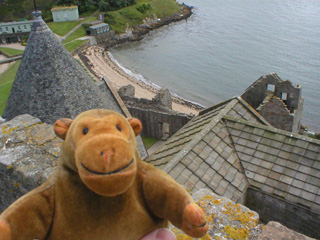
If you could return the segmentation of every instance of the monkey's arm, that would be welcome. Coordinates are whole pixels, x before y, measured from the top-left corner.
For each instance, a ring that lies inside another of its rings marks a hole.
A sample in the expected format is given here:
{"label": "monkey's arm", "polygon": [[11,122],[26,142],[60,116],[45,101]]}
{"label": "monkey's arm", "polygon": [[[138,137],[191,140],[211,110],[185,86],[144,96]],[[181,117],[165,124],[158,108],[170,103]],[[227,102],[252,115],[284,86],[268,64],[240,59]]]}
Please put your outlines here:
{"label": "monkey's arm", "polygon": [[0,240],[12,240],[45,239],[50,227],[53,215],[53,211],[54,203],[52,195],[53,188],[42,190],[36,189],[32,191],[24,196],[20,198],[6,209],[0,216]]}
{"label": "monkey's arm", "polygon": [[146,163],[142,162],[140,168],[143,180],[143,191],[144,197],[151,211],[157,216],[164,219],[168,219],[172,224],[179,228],[192,237],[201,237],[207,232],[208,228],[207,220],[203,211],[194,201],[184,188],[168,175],[162,171]]}

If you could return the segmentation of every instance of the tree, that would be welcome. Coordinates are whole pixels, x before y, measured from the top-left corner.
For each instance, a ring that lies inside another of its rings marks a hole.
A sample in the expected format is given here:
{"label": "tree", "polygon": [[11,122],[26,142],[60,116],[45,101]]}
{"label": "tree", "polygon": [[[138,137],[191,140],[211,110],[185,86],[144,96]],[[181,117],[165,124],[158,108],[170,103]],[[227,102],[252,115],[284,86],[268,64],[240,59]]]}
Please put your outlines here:
{"label": "tree", "polygon": [[72,0],[57,0],[56,3],[56,5],[60,5],[59,6],[63,5],[67,6],[74,5],[74,1]]}

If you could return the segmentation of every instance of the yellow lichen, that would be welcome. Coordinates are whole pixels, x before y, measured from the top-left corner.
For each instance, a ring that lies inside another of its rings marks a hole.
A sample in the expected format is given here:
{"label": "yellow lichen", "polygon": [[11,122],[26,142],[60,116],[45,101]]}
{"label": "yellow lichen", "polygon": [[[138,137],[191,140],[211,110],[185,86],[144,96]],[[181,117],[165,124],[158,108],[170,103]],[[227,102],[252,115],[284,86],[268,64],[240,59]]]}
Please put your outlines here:
{"label": "yellow lichen", "polygon": [[3,127],[2,125],[2,133],[7,134],[9,135],[12,131],[16,130],[20,127],[17,127],[19,126],[8,129],[8,125],[4,125]]}
{"label": "yellow lichen", "polygon": [[17,189],[20,185],[20,184],[16,182],[15,184],[14,182],[14,185]]}
{"label": "yellow lichen", "polygon": [[8,165],[7,168],[7,170],[10,170],[13,166],[12,165]]}
{"label": "yellow lichen", "polygon": [[225,226],[224,229],[225,233],[231,238],[237,240],[243,240],[247,239],[249,233],[248,229],[242,228],[238,228],[229,226]]}

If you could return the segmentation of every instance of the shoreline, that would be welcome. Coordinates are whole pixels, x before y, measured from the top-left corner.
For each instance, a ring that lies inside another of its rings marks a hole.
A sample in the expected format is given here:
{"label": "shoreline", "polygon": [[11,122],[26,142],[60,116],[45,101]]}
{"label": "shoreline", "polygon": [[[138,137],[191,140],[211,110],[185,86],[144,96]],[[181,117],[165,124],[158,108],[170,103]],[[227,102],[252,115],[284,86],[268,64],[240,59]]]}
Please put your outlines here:
{"label": "shoreline", "polygon": [[[119,64],[109,51],[105,51],[104,47],[95,46],[91,46],[74,57],[77,59],[80,59],[85,66],[96,79],[100,81],[103,77],[107,77],[108,80],[113,83],[113,84],[118,91],[120,87],[130,84],[135,87],[135,98],[145,98],[151,100],[161,88],[155,84],[146,80],[141,80],[142,75],[139,79],[135,78],[133,73]],[[199,104],[193,102],[183,98],[171,92],[172,98],[172,109],[179,112],[187,114],[198,114],[204,107]]]}
{"label": "shoreline", "polygon": [[[152,19],[146,19],[143,24],[133,27],[133,29],[128,29],[127,33],[119,35],[103,44],[96,46],[91,46],[77,53],[74,57],[81,60],[81,61],[96,79],[100,80],[104,77],[107,77],[110,82],[112,82],[117,90],[121,87],[130,84],[135,87],[135,98],[141,98],[152,99],[161,88],[153,82],[147,80],[140,74],[133,73],[132,71],[123,67],[112,55],[108,50],[109,49],[125,43],[142,40],[144,36],[153,30],[169,24],[189,18],[193,14],[192,9],[194,8],[183,3],[184,4],[180,4],[181,8],[180,12],[172,16],[160,19],[156,18]],[[187,114],[197,114],[206,107],[186,99],[169,90],[172,97],[172,109],[179,112]]]}

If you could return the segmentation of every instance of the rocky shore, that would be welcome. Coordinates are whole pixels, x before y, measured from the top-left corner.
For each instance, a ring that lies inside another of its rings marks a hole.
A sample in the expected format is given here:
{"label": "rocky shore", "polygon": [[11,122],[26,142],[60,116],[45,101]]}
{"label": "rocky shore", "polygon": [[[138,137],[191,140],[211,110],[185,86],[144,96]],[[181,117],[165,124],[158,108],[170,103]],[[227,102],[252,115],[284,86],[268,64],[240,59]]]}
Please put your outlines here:
{"label": "rocky shore", "polygon": [[151,18],[145,19],[143,24],[138,25],[133,27],[134,28],[127,28],[126,33],[118,35],[117,35],[112,39],[108,40],[104,46],[106,51],[107,50],[120,44],[122,44],[126,42],[138,41],[142,39],[147,34],[151,31],[158,28],[162,27],[162,26],[170,24],[170,23],[180,21],[188,18],[193,14],[192,10],[194,8],[183,3],[182,5],[181,3],[181,8],[180,12],[173,15],[172,16],[159,19],[155,14],[153,18]]}

